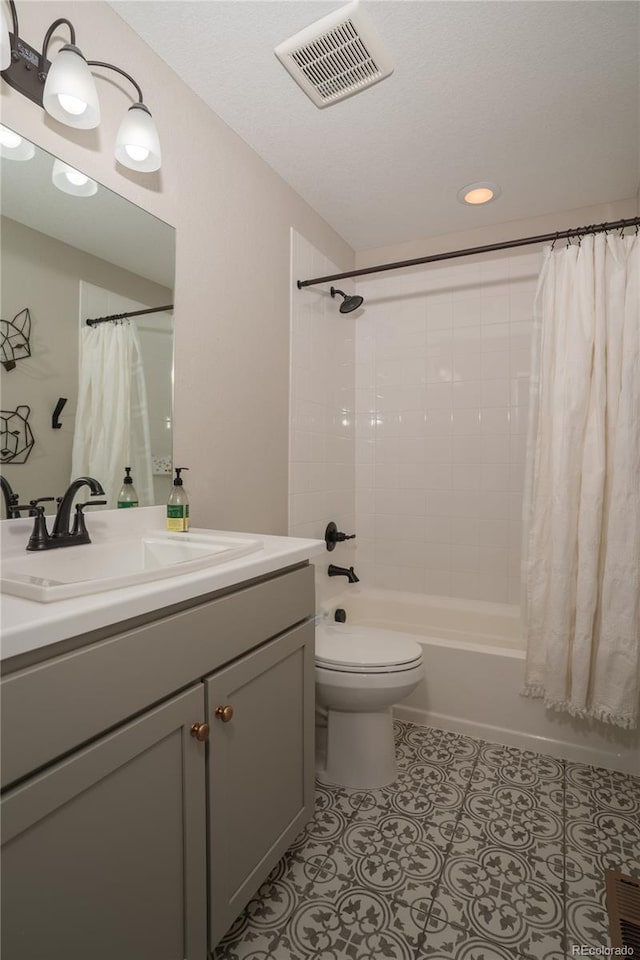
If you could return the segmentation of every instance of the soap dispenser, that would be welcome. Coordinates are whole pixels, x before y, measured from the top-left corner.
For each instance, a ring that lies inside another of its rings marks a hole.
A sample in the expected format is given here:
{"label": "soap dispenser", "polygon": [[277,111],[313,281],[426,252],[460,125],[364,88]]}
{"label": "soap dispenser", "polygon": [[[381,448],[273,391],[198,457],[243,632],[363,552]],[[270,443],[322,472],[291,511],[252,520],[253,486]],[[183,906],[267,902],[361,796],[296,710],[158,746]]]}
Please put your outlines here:
{"label": "soap dispenser", "polygon": [[189,528],[189,506],[187,494],[184,488],[181,473],[189,468],[175,468],[175,477],[172,488],[171,494],[167,503],[167,530],[173,532],[187,532]]}
{"label": "soap dispenser", "polygon": [[125,476],[123,480],[123,484],[118,495],[117,508],[122,508],[139,507],[138,495],[133,484],[133,480],[131,476],[131,467],[125,467]]}

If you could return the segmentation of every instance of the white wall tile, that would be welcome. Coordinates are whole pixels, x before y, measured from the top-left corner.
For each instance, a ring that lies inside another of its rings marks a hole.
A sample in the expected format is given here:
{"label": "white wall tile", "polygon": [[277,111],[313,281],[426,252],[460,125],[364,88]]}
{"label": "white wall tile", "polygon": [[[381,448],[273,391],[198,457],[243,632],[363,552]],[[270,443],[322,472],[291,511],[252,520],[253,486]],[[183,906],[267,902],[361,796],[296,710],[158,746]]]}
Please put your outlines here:
{"label": "white wall tile", "polygon": [[497,293],[490,290],[485,294],[483,294],[481,302],[481,322],[484,324],[504,323],[509,321],[510,317],[510,308],[508,291],[501,293]]}
{"label": "white wall tile", "polygon": [[480,365],[478,357],[471,354],[461,353],[457,352],[452,362],[451,371],[451,378],[455,381],[465,381],[477,379],[480,374]]}
{"label": "white wall tile", "polygon": [[468,436],[481,435],[481,412],[479,407],[458,409],[452,415],[452,431],[455,436],[463,435]]}
{"label": "white wall tile", "polygon": [[[291,320],[290,387],[290,413],[289,530],[292,535],[321,537],[329,519],[335,519],[343,529],[355,527],[355,500],[356,374],[360,379],[359,410],[375,410],[375,396],[372,377],[374,352],[365,335],[359,349],[360,367],[355,366],[355,319],[336,316],[335,306],[328,297],[318,298],[317,291],[304,291],[294,297]],[[322,271],[335,272],[335,266],[301,236],[294,233],[292,264],[294,276]],[[336,586],[326,575],[326,563],[317,563],[316,568],[318,603],[335,591]],[[355,556],[355,546],[350,543],[339,546],[340,555],[335,562],[350,564]],[[359,448],[362,455],[366,449],[373,458],[373,446]],[[367,494],[363,491],[360,504],[367,506]],[[373,495],[368,499],[373,512]],[[372,436],[360,437],[366,443]],[[364,422],[359,427],[364,434]]]}
{"label": "white wall tile", "polygon": [[484,352],[481,356],[481,373],[483,381],[502,378],[506,375],[511,376],[510,357],[509,350],[497,350],[489,352]]}
{"label": "white wall tile", "polygon": [[453,324],[453,303],[451,298],[440,299],[436,298],[428,298],[426,304],[426,322],[427,336],[430,330],[443,329],[450,329]]}
{"label": "white wall tile", "polygon": [[458,298],[454,299],[453,308],[453,329],[461,327],[471,327],[477,325],[478,319],[481,313],[481,301],[480,297],[470,298]]}
{"label": "white wall tile", "polygon": [[440,516],[438,517],[425,517],[422,522],[422,526],[425,542],[434,543],[452,543],[451,530],[452,518]]}
{"label": "white wall tile", "polygon": [[451,438],[452,448],[452,460],[453,464],[464,463],[477,463],[482,462],[483,458],[482,453],[486,440],[480,436],[456,435]]}
{"label": "white wall tile", "polygon": [[[341,361],[323,412],[333,434],[342,428],[336,417],[336,397],[350,388],[349,377],[355,378],[355,434],[345,427],[347,441],[354,436],[356,514],[359,542],[358,563],[376,586],[502,602],[518,602],[519,592],[514,566],[520,550],[520,520],[529,395],[531,321],[540,256],[526,252],[473,263],[462,262],[419,268],[364,280],[358,290],[367,296],[366,317],[354,322],[355,346],[352,356],[347,341],[335,353]],[[292,389],[298,399],[323,404],[320,379],[309,374],[319,348],[325,364],[331,364],[331,338],[318,326],[316,313],[301,326],[293,346],[299,356],[300,373]],[[310,452],[309,434],[322,432],[320,412],[304,406],[292,436],[291,447],[304,463]],[[292,496],[311,494],[317,478],[303,466],[291,473]],[[324,435],[325,470],[334,460],[335,447]],[[348,482],[348,458],[343,452],[336,482]],[[312,466],[319,451],[313,446]]]}
{"label": "white wall tile", "polygon": [[510,395],[511,381],[506,377],[501,379],[487,379],[482,382],[481,406],[486,407],[498,407],[510,405]]}
{"label": "white wall tile", "polygon": [[502,407],[482,407],[480,419],[481,425],[481,433],[485,436],[499,434],[505,435],[510,433],[509,420],[509,408],[506,406]]}

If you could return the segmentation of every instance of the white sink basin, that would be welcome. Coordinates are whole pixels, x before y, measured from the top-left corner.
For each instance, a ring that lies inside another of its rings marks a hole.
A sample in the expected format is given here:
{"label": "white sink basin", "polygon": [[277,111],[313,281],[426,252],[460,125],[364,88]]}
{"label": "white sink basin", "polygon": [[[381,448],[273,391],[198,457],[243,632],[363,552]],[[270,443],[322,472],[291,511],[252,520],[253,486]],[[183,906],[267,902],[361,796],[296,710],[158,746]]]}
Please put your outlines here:
{"label": "white sink basin", "polygon": [[1,592],[45,603],[186,574],[209,566],[218,565],[260,550],[263,545],[260,539],[231,536],[157,532],[153,531],[144,535],[79,546],[66,547],[9,558],[3,563],[0,584]]}

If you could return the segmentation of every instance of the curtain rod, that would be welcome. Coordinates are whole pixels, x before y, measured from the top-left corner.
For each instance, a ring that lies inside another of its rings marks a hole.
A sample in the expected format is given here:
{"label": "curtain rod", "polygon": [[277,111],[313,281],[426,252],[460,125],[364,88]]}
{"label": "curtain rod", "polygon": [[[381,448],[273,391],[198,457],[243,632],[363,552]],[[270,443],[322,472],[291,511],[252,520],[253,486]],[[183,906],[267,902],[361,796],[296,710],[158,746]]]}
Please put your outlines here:
{"label": "curtain rod", "polygon": [[107,322],[114,322],[123,319],[173,310],[174,306],[172,303],[167,305],[117,314],[99,318],[89,319],[86,320],[86,325],[91,326]]}
{"label": "curtain rod", "polygon": [[299,290],[308,286],[397,269],[478,254],[508,249],[527,245],[552,242],[557,240],[583,236],[587,234],[605,232],[612,230],[623,230],[628,227],[640,227],[640,216],[601,224],[575,228],[563,231],[464,249],[418,258],[382,264],[366,268],[296,282]]}

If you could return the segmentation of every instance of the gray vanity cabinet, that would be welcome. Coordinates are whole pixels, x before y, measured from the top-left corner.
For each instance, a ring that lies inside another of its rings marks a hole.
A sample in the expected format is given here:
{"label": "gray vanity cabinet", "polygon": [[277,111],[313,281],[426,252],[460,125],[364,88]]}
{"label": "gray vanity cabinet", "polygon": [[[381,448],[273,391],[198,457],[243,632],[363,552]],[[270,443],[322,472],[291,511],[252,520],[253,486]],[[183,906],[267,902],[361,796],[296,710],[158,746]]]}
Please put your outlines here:
{"label": "gray vanity cabinet", "polygon": [[307,821],[313,805],[314,777],[314,669],[314,623],[307,622],[205,679],[207,718],[211,728],[208,766],[210,869],[210,945],[215,946]]}
{"label": "gray vanity cabinet", "polygon": [[204,960],[229,927],[312,814],[314,774],[314,584],[312,568],[304,564],[135,622],[115,624],[104,634],[80,637],[43,657],[4,665],[0,684],[2,719],[2,960]]}
{"label": "gray vanity cabinet", "polygon": [[2,960],[199,960],[206,955],[206,911],[205,744],[191,736],[191,725],[204,720],[204,694],[200,683],[7,792],[3,801],[2,895],[3,899]]}

